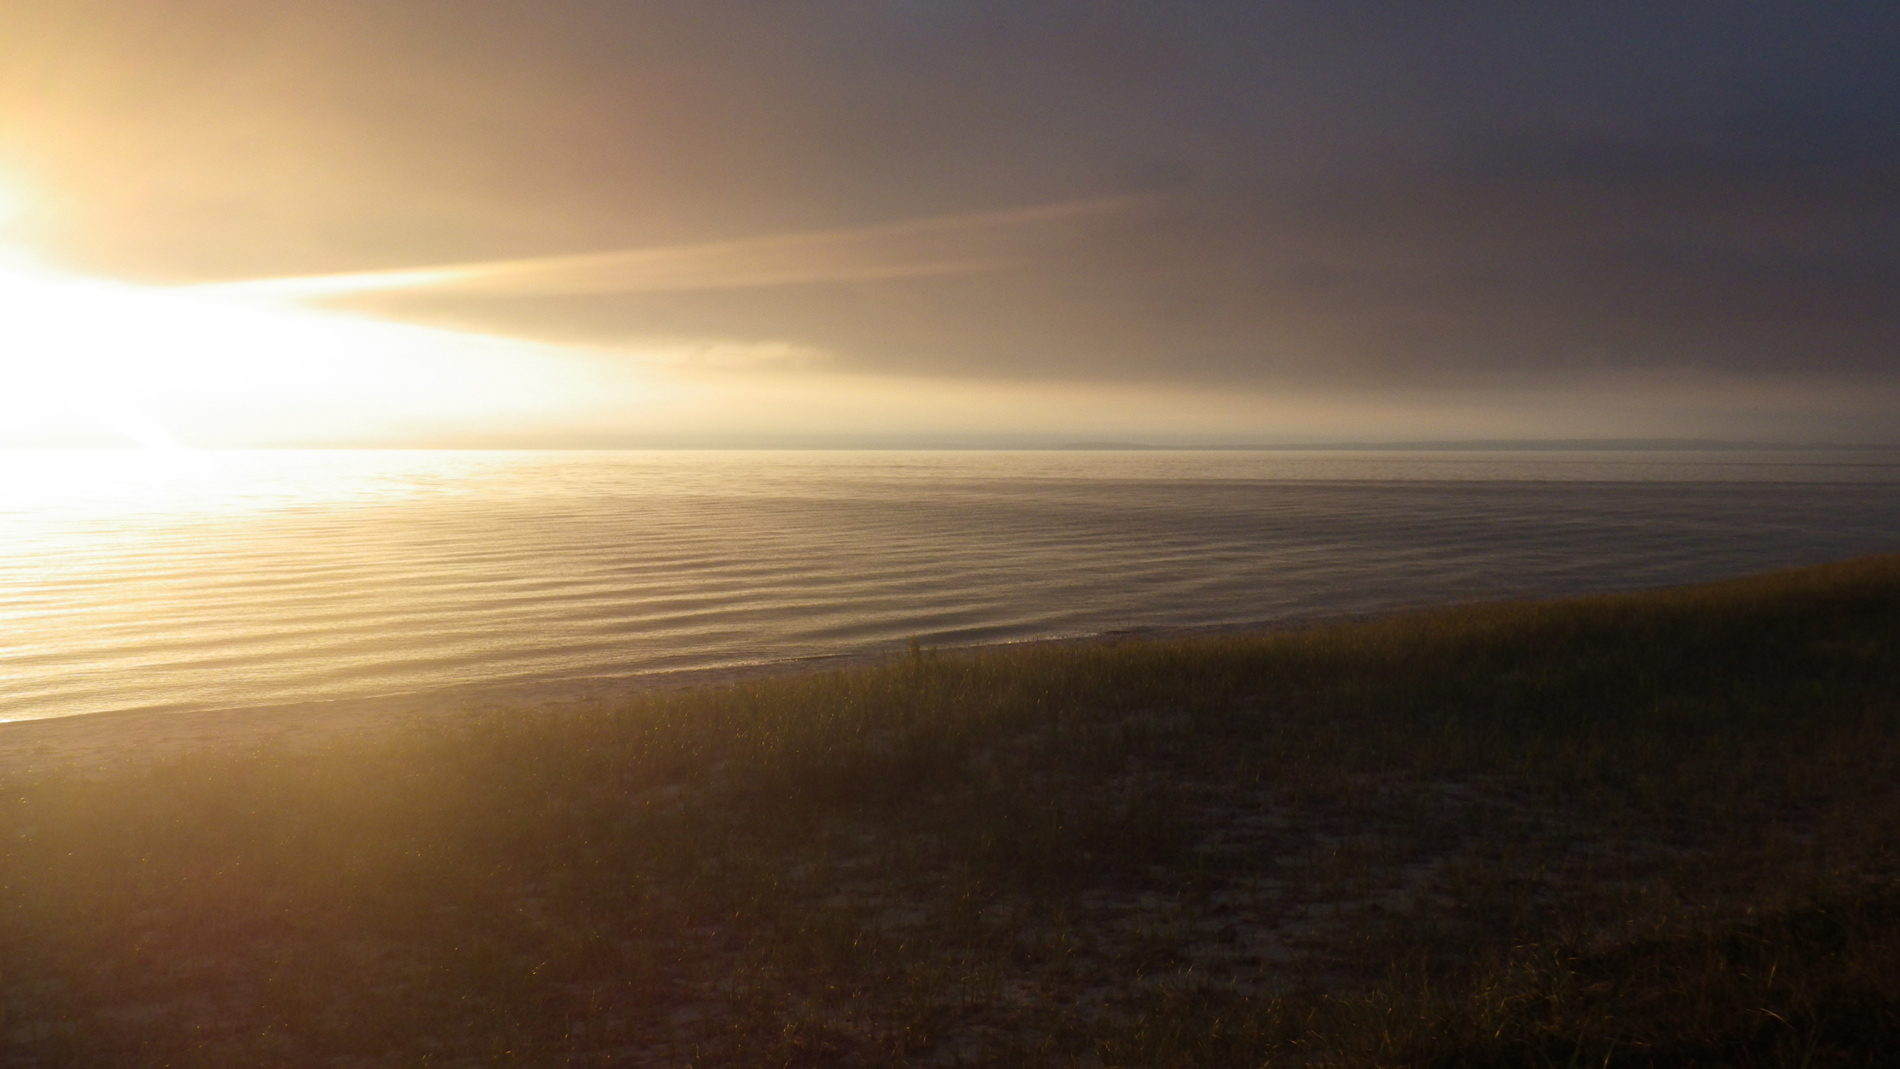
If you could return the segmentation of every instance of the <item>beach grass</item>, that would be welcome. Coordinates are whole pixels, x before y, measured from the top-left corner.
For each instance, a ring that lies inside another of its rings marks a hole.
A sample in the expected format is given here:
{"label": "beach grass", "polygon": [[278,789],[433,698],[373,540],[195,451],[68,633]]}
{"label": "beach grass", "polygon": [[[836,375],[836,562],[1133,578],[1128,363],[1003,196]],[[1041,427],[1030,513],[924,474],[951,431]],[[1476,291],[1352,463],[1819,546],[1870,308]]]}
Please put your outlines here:
{"label": "beach grass", "polygon": [[939,651],[920,649],[874,666],[639,696],[613,706],[486,714],[324,739],[9,775],[0,792],[0,1060],[10,1066],[952,1065],[1065,1066],[1809,1066],[1900,1065],[1900,560],[1885,556],[1680,589],[1555,601],[1462,606],[1288,632]]}

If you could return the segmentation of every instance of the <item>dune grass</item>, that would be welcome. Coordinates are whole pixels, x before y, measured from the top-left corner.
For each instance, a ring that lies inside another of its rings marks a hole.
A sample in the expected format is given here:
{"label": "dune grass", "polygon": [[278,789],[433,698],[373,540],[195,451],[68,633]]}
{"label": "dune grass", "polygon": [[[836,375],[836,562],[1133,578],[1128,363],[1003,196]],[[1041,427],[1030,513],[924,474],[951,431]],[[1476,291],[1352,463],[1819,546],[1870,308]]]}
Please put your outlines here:
{"label": "dune grass", "polygon": [[327,742],[150,761],[105,772],[20,775],[0,785],[0,1059],[12,1066],[802,1065],[1241,1066],[1799,1066],[1900,1063],[1900,561],[1890,556],[1650,594],[1453,608],[1288,633],[913,654],[876,667],[645,696],[615,708],[486,716]]}

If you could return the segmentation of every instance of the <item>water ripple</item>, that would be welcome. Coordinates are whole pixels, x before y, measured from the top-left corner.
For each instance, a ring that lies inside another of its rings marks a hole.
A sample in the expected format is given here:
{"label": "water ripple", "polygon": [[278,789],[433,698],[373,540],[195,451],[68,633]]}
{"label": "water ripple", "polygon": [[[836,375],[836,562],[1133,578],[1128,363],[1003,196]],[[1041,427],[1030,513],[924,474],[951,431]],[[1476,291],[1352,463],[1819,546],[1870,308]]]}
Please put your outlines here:
{"label": "water ripple", "polygon": [[426,690],[472,683],[631,675],[893,648],[911,636],[946,645],[1132,630],[1244,625],[1462,599],[1647,587],[1900,548],[1900,469],[1891,454],[1667,454],[641,453],[577,454],[287,453],[203,455],[172,469],[143,454],[16,454],[0,463],[0,719],[52,716],[148,705],[236,706]]}

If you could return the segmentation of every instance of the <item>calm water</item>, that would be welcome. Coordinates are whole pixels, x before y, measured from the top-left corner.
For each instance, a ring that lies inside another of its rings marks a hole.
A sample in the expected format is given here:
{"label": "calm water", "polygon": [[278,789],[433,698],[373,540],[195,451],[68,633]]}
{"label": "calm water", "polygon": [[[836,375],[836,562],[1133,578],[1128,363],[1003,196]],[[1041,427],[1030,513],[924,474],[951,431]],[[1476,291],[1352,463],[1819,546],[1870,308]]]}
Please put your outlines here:
{"label": "calm water", "polygon": [[942,645],[1146,629],[1259,624],[1468,598],[1642,588],[1900,548],[1900,455],[1887,454],[643,452],[595,453],[0,453],[0,720],[149,706],[236,706],[414,692],[473,683],[560,681],[741,665],[891,648],[911,636]]}

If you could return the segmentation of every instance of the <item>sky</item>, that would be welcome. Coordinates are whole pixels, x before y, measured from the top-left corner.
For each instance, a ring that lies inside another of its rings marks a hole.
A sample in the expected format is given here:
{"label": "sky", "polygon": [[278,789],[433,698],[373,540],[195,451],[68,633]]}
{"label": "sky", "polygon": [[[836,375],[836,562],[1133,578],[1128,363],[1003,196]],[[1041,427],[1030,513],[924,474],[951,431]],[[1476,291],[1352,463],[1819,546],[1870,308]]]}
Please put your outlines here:
{"label": "sky", "polygon": [[0,0],[0,444],[604,446],[627,445],[1048,445],[1081,440],[1192,444],[1626,437],[1818,442],[1900,442],[1900,7],[1889,3],[1497,3],[826,0],[325,0]]}

